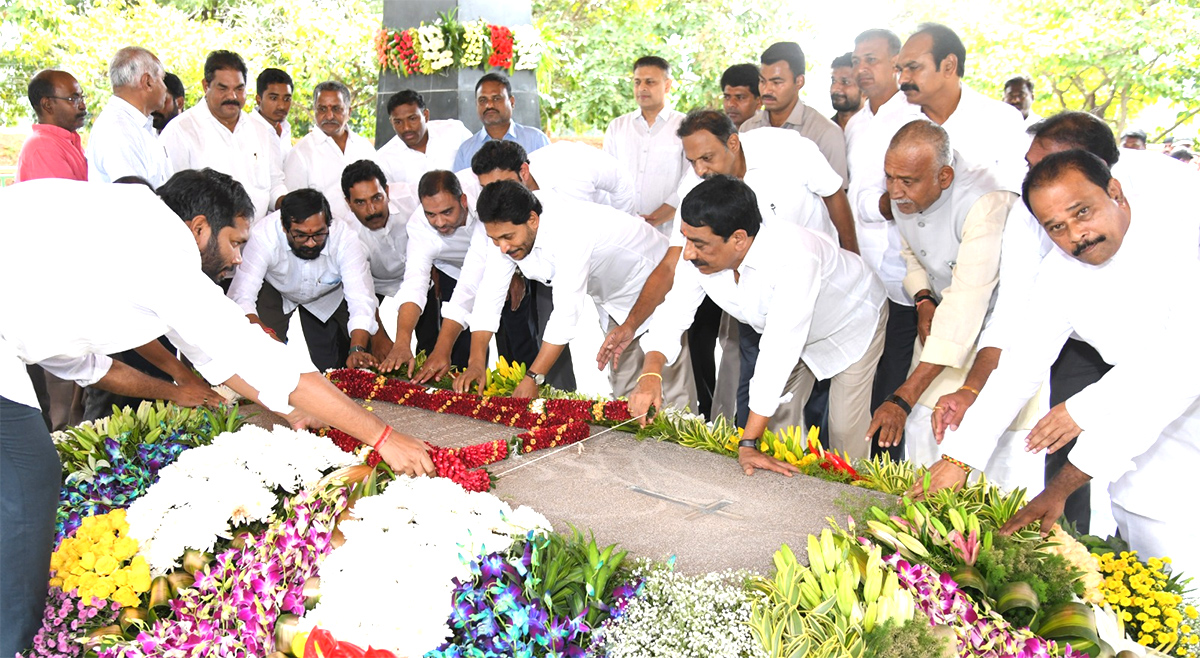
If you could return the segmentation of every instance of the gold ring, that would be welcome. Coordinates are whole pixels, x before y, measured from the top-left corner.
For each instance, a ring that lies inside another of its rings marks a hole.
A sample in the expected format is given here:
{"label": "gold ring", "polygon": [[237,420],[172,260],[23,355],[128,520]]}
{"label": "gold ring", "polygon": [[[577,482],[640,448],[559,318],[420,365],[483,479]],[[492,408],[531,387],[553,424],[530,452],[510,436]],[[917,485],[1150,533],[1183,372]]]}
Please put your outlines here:
{"label": "gold ring", "polygon": [[940,406],[936,406],[932,409],[935,411],[938,411],[944,409]]}

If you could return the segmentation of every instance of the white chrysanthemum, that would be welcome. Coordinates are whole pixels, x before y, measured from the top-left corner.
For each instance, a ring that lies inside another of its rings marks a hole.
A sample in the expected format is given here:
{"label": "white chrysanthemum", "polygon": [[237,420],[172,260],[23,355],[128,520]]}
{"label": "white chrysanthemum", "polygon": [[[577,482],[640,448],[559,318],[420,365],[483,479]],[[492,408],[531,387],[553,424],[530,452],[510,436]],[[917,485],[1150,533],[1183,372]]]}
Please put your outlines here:
{"label": "white chrysanthemum", "polygon": [[540,32],[535,26],[528,24],[513,27],[514,70],[532,70],[538,68],[545,49],[545,45]]}

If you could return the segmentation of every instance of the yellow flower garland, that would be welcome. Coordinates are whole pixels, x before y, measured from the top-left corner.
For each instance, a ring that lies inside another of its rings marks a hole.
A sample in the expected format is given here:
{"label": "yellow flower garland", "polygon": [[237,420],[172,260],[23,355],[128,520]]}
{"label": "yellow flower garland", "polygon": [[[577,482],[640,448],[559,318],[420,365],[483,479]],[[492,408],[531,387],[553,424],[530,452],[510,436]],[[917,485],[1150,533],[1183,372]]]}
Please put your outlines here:
{"label": "yellow flower garland", "polygon": [[1169,578],[1163,567],[1171,562],[1169,558],[1151,558],[1144,564],[1137,559],[1136,551],[1122,551],[1119,555],[1110,552],[1099,556],[1100,570],[1105,577],[1101,586],[1106,602],[1118,610],[1128,635],[1142,645],[1181,656],[1187,655],[1187,647],[1200,643],[1193,624],[1197,614],[1195,608],[1184,604],[1182,595],[1164,590]]}
{"label": "yellow flower garland", "polygon": [[150,589],[151,579],[149,567],[144,557],[137,555],[139,546],[136,540],[128,536],[129,527],[123,510],[116,510],[107,514],[85,518],[73,537],[64,539],[51,558],[51,569],[54,574],[49,583],[65,591],[78,590],[79,597],[86,605],[98,605],[105,600],[114,601],[125,607],[138,606],[140,595]]}

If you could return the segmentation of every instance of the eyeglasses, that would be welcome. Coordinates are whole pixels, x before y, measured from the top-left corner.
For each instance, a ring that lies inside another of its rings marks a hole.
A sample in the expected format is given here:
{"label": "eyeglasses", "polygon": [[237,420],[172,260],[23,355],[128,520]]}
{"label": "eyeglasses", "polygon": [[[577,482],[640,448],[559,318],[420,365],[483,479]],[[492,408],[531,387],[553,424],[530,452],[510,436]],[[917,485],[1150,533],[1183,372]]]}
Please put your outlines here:
{"label": "eyeglasses", "polygon": [[314,244],[319,244],[324,242],[329,234],[329,229],[313,233],[301,233],[288,231],[288,235],[291,240],[296,243],[301,244],[307,243],[311,240]]}
{"label": "eyeglasses", "polygon": [[67,97],[47,96],[49,98],[65,101],[73,105],[78,105],[84,103],[86,100],[86,94],[71,95]]}

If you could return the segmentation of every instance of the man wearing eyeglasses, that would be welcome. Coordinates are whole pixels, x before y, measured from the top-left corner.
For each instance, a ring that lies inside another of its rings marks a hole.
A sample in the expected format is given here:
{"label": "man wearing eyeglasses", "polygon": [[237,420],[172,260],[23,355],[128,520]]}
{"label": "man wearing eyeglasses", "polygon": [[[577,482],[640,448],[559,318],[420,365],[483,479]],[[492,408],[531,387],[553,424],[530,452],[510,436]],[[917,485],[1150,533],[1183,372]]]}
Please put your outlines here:
{"label": "man wearing eyeglasses", "polygon": [[112,182],[128,176],[140,177],[155,188],[166,182],[173,170],[165,149],[158,141],[158,133],[153,124],[152,113],[162,111],[169,96],[164,80],[165,70],[156,56],[145,48],[128,47],[118,50],[109,63],[108,74],[114,93],[94,123],[88,142],[88,180],[95,182]]}
{"label": "man wearing eyeglasses", "polygon": [[16,177],[17,182],[42,178],[62,178],[82,181],[87,179],[87,164],[77,131],[82,127],[87,116],[87,109],[84,95],[76,79],[67,72],[47,69],[37,73],[28,84],[28,97],[37,117],[37,123],[32,126],[32,134],[25,141],[18,157]]}
{"label": "man wearing eyeglasses", "polygon": [[302,329],[312,363],[321,370],[345,366],[358,367],[373,365],[375,361],[368,351],[369,338],[379,329],[375,314],[377,306],[367,255],[354,227],[346,221],[332,221],[329,203],[319,191],[306,188],[286,194],[280,201],[280,210],[254,225],[228,294],[246,313],[248,318],[286,342],[291,314],[299,309]]}

